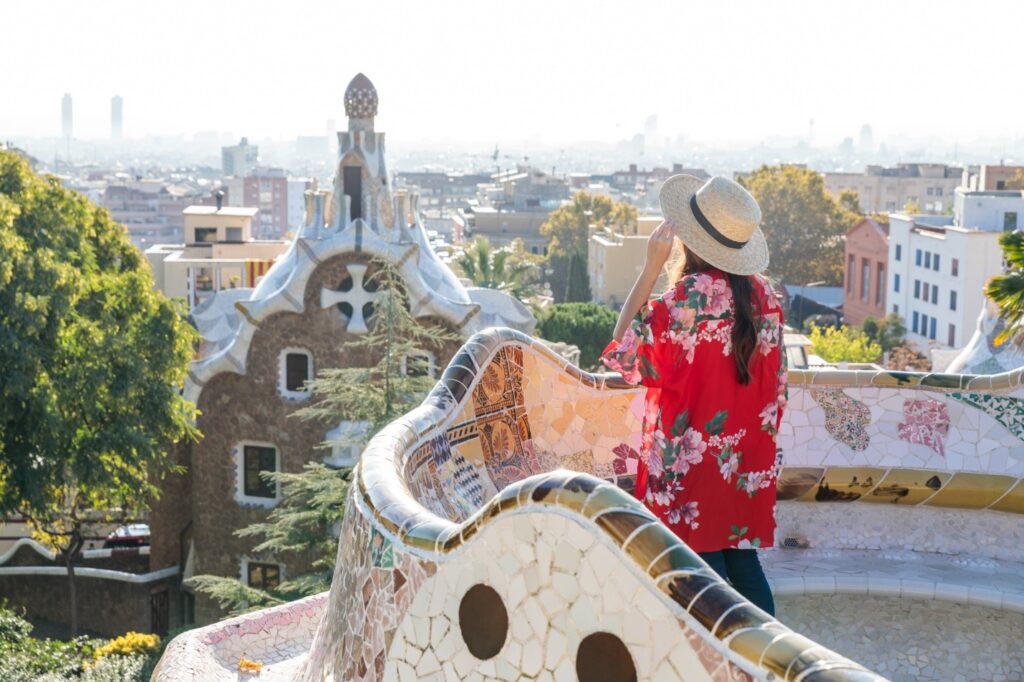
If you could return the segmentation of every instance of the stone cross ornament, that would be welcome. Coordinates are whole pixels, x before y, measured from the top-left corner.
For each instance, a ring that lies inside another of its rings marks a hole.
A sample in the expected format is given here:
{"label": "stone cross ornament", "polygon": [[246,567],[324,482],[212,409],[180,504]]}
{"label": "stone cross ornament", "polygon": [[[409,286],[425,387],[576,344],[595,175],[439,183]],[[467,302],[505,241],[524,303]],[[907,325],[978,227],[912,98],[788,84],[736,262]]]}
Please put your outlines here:
{"label": "stone cross ornament", "polygon": [[323,288],[321,292],[321,307],[325,308],[342,303],[348,304],[351,308],[346,330],[354,334],[364,334],[368,332],[367,321],[363,312],[365,305],[374,303],[380,295],[378,292],[367,290],[364,285],[364,280],[367,266],[362,264],[349,264],[347,268],[352,284],[351,288],[343,291]]}

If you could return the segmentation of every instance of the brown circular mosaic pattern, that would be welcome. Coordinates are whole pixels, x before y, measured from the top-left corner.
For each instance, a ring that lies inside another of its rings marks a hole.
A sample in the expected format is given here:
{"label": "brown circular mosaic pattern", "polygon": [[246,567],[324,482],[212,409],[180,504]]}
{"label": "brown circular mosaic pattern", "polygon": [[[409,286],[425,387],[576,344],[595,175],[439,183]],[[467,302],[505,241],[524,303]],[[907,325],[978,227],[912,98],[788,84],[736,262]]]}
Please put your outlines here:
{"label": "brown circular mosaic pattern", "polygon": [[487,660],[497,655],[501,650],[506,640],[509,627],[508,613],[500,596],[493,588],[484,584],[476,584],[468,590],[462,599],[459,608],[459,623],[463,639],[471,653],[478,659]]}
{"label": "brown circular mosaic pattern", "polygon": [[637,672],[627,646],[615,635],[605,632],[597,632],[587,636],[581,641],[577,651],[576,662],[577,675],[580,682],[637,682]]}

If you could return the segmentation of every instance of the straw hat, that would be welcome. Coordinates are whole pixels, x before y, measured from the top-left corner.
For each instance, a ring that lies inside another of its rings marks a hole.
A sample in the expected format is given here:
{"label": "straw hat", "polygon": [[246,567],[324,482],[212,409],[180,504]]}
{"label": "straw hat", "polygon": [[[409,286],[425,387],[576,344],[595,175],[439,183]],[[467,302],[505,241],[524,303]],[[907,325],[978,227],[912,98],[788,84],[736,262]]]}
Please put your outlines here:
{"label": "straw hat", "polygon": [[769,264],[769,254],[764,235],[760,228],[761,212],[756,200],[748,191],[732,180],[717,176],[705,181],[690,175],[681,174],[668,177],[660,190],[660,203],[664,217],[674,223],[675,235],[697,255],[709,264],[728,273],[747,275],[762,272]]}

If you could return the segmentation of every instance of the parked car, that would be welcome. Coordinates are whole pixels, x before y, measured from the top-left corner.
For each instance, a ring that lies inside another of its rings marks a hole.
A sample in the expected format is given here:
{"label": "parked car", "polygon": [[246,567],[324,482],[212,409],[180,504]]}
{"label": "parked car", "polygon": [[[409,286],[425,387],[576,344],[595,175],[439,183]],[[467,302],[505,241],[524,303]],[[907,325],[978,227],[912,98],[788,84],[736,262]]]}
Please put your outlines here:
{"label": "parked car", "polygon": [[107,536],[103,545],[104,549],[113,548],[135,547],[148,546],[150,543],[150,529],[148,524],[139,523],[125,525],[118,528]]}

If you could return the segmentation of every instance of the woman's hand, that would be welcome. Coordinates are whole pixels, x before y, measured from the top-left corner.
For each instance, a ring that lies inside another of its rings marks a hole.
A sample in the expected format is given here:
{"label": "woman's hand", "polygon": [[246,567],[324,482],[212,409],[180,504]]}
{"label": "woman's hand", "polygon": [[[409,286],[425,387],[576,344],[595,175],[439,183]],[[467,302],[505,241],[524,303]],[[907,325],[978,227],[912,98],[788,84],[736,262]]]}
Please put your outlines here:
{"label": "woman's hand", "polygon": [[666,262],[672,251],[674,237],[673,224],[669,221],[664,221],[653,232],[648,240],[646,259],[644,266],[625,301],[620,311],[618,320],[614,329],[614,341],[621,341],[633,317],[648,300]]}
{"label": "woman's hand", "polygon": [[653,272],[660,272],[671,254],[674,241],[673,223],[669,220],[664,220],[653,232],[650,237],[647,246],[646,258],[644,269]]}

